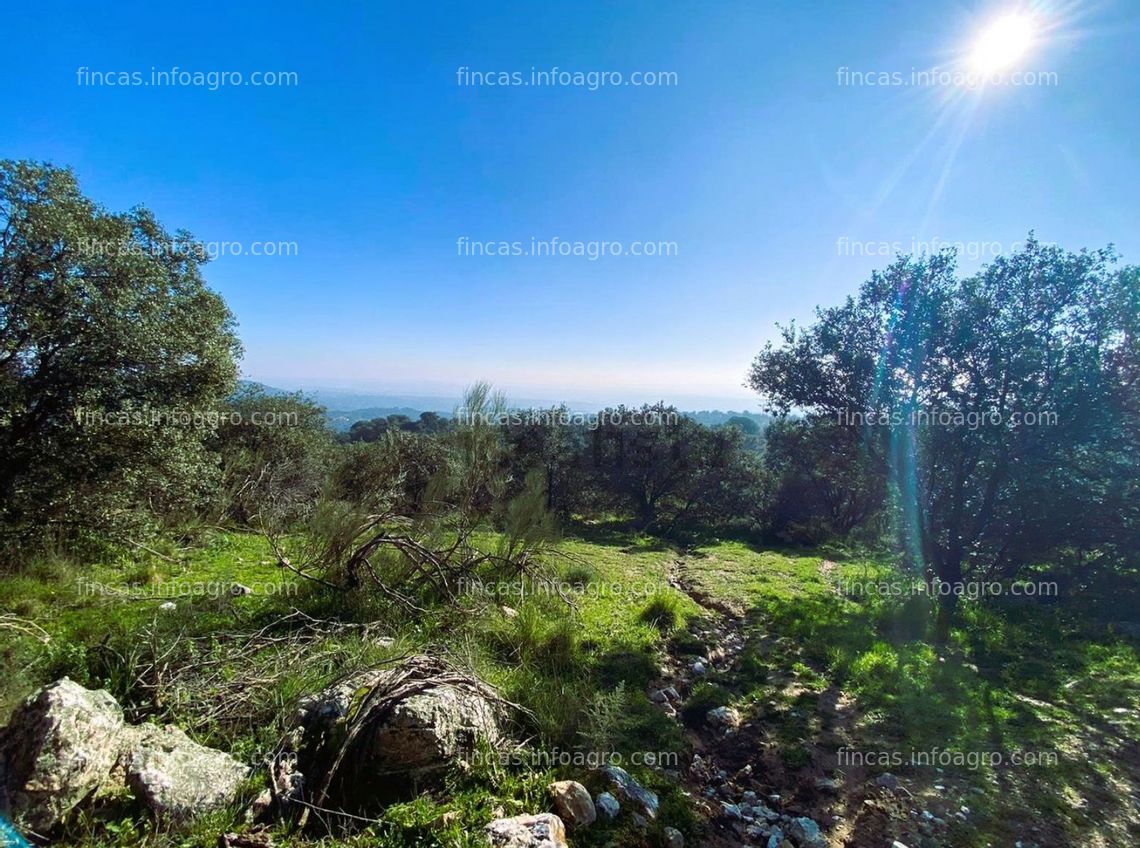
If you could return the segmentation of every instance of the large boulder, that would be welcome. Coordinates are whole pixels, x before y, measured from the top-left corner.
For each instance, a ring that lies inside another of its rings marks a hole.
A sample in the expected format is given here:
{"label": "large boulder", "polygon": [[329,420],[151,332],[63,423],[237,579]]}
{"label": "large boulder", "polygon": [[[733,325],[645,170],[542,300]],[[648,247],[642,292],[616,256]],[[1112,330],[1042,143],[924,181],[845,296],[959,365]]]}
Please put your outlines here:
{"label": "large boulder", "polygon": [[587,789],[579,782],[568,780],[551,782],[547,788],[552,798],[555,809],[561,819],[572,828],[586,826],[596,821],[597,815],[594,803]]}
{"label": "large boulder", "polygon": [[159,816],[172,819],[182,819],[224,806],[234,798],[249,772],[248,768],[226,753],[197,744],[176,726],[148,726],[128,729],[124,758],[126,781],[134,794]]}
{"label": "large boulder", "polygon": [[111,773],[120,753],[125,724],[122,708],[108,692],[87,690],[66,677],[28,697],[14,712],[8,725],[0,730],[0,809],[7,810],[36,832],[45,833],[65,818],[70,811],[112,782]]}
{"label": "large boulder", "polygon": [[559,817],[552,814],[546,813],[537,815],[525,815],[495,820],[488,825],[486,830],[489,841],[493,848],[568,848],[563,823]]}
{"label": "large boulder", "polygon": [[177,727],[126,725],[121,707],[108,692],[88,690],[65,677],[32,695],[14,712],[8,725],[0,730],[0,810],[7,811],[37,833],[47,833],[84,801],[125,792],[127,787],[158,816],[181,818],[222,806],[233,799],[248,770],[229,755],[194,743]]}
{"label": "large boulder", "polygon": [[345,806],[376,799],[382,795],[411,788],[408,778],[428,776],[469,760],[481,744],[494,744],[502,738],[501,722],[505,716],[504,701],[485,683],[436,659],[421,656],[409,658],[396,667],[371,670],[355,674],[317,694],[303,698],[298,706],[297,727],[292,739],[307,785],[317,796],[334,798]]}

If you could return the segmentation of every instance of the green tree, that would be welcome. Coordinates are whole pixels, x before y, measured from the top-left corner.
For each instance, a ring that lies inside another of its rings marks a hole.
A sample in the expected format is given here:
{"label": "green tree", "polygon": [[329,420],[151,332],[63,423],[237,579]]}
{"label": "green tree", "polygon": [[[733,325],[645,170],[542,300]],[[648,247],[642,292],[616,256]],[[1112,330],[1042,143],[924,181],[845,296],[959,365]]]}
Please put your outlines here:
{"label": "green tree", "polygon": [[773,490],[769,511],[769,529],[786,542],[816,543],[833,536],[844,536],[861,527],[873,530],[886,498],[886,475],[880,457],[868,450],[860,430],[818,416],[808,419],[776,419],[766,430],[765,465],[771,474]]}
{"label": "green tree", "polygon": [[347,442],[374,442],[382,438],[389,428],[389,424],[386,418],[381,417],[368,420],[357,421],[352,424],[346,436]]}
{"label": "green tree", "polygon": [[268,395],[256,388],[248,388],[230,398],[221,411],[219,425],[214,433],[213,447],[221,457],[223,475],[222,512],[232,520],[245,524],[287,526],[305,517],[313,506],[329,477],[328,470],[335,457],[333,435],[327,425],[324,408],[298,394]]}
{"label": "green tree", "polygon": [[546,409],[535,409],[519,413],[504,425],[505,435],[509,448],[507,456],[515,488],[520,490],[532,469],[541,471],[545,505],[546,510],[566,514],[581,501],[576,496],[585,483],[581,471],[581,456],[587,442],[585,425],[575,419],[566,405]]}
{"label": "green tree", "polygon": [[52,531],[61,534],[87,530],[122,532],[150,516],[193,507],[209,497],[218,469],[206,450],[203,428],[193,420],[193,412],[212,410],[233,390],[240,347],[233,331],[233,319],[221,298],[206,287],[200,271],[204,254],[184,231],[171,236],[145,208],[112,215],[83,196],[71,171],[42,163],[0,161],[0,441],[5,459],[0,468],[0,523],[9,542]]}
{"label": "green tree", "polygon": [[756,504],[748,504],[746,493],[752,492],[757,470],[744,462],[742,433],[735,428],[708,428],[679,413],[676,408],[659,403],[635,409],[619,408],[602,411],[597,427],[592,430],[585,460],[591,471],[591,483],[610,496],[613,509],[633,513],[638,526],[668,532],[699,516],[717,523],[727,517],[743,518]]}
{"label": "green tree", "polygon": [[[1128,519],[1110,513],[1111,505],[1136,501],[1138,457],[1134,420],[1140,314],[1137,268],[1117,268],[1112,250],[1071,253],[1030,240],[1023,250],[959,279],[953,253],[920,258],[903,257],[872,278],[842,306],[818,310],[815,323],[804,330],[786,328],[781,346],[768,346],[754,362],[749,382],[779,412],[795,408],[859,430],[888,467],[899,507],[895,518],[913,559],[935,577],[952,584],[969,577],[1012,578],[1027,566],[1055,559],[1073,546],[1088,551],[1120,550],[1120,540],[1134,531],[1135,508]],[[945,636],[957,597],[951,593],[944,603],[940,631]]]}

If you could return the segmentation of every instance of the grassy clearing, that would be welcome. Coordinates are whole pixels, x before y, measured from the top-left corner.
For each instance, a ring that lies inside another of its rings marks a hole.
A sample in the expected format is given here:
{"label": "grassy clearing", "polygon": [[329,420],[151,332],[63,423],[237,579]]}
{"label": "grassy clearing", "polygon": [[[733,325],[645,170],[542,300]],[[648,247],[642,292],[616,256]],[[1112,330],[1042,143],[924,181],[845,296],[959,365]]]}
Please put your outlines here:
{"label": "grassy clearing", "polygon": [[[264,540],[246,534],[216,533],[191,550],[169,548],[103,563],[42,562],[26,574],[0,579],[0,611],[37,624],[44,632],[7,630],[2,650],[5,666],[16,671],[2,682],[3,715],[37,687],[66,674],[86,686],[109,689],[124,704],[132,720],[174,721],[198,739],[257,765],[280,736],[298,698],[355,669],[419,650],[443,653],[468,666],[534,715],[513,729],[517,738],[530,741],[529,758],[486,756],[467,773],[451,776],[441,790],[385,808],[377,825],[334,844],[410,846],[481,844],[480,827],[497,814],[547,810],[546,783],[565,776],[591,784],[590,765],[619,761],[661,794],[663,811],[655,832],[670,824],[691,830],[688,810],[675,785],[657,768],[630,764],[645,752],[675,754],[684,746],[678,729],[647,701],[644,685],[656,675],[655,655],[670,628],[683,625],[699,608],[665,582],[674,553],[646,539],[607,544],[572,539],[562,542],[551,560],[549,581],[523,584],[486,583],[462,597],[459,606],[427,616],[410,616],[371,596],[345,598],[276,568]],[[68,840],[85,845],[214,845],[219,832],[240,822],[240,809],[212,816],[183,831],[162,831],[128,805],[79,818],[70,828]],[[581,845],[605,844],[621,835],[601,824],[575,842]],[[252,643],[248,635],[266,630],[280,638]],[[233,582],[253,589],[252,594],[230,595]],[[298,840],[282,831],[274,836],[285,845]]]}
{"label": "grassy clearing", "polygon": [[[789,772],[827,773],[860,781],[886,770],[907,778],[919,804],[935,804],[957,796],[972,810],[966,822],[954,823],[954,845],[1009,844],[1037,828],[1043,845],[1054,839],[1090,840],[1084,844],[1135,845],[1135,811],[1126,806],[1140,784],[1140,762],[1133,739],[1140,737],[1140,666],[1135,645],[1088,632],[1060,607],[965,603],[960,627],[940,652],[932,646],[932,608],[927,597],[840,596],[833,587],[841,581],[885,581],[899,576],[890,565],[854,555],[835,562],[818,555],[755,550],[735,542],[700,548],[686,566],[698,589],[746,610],[749,638],[739,672],[732,681],[744,702],[768,728]],[[853,699],[850,715],[835,721],[835,703]],[[1005,763],[984,762],[995,752],[1004,754]]]}
{"label": "grassy clearing", "polygon": [[[684,751],[682,735],[644,696],[665,638],[696,655],[707,649],[687,628],[702,610],[668,583],[679,554],[654,540],[609,534],[561,541],[547,583],[488,584],[460,599],[463,610],[410,618],[375,597],[334,595],[276,568],[263,539],[245,534],[215,533],[189,551],[172,547],[104,563],[39,562],[30,572],[0,580],[0,614],[6,615],[0,652],[8,673],[0,683],[3,714],[36,687],[66,674],[84,685],[112,690],[135,720],[175,721],[200,740],[256,764],[279,737],[298,697],[352,670],[415,651],[443,652],[471,668],[534,715],[513,729],[534,753],[527,759],[487,756],[466,774],[453,775],[442,789],[384,809],[380,824],[329,845],[462,846],[479,844],[479,827],[495,815],[547,809],[546,783],[564,777],[591,783],[590,766],[615,757],[663,797],[661,822],[693,833],[689,803],[660,768],[630,765],[635,756]],[[682,712],[682,721],[699,723],[708,708],[733,700],[759,722],[783,779],[824,774],[862,784],[883,770],[902,776],[921,807],[959,798],[972,812],[952,829],[954,845],[1010,844],[1036,822],[1047,838],[1090,839],[1089,844],[1130,845],[1128,797],[1137,787],[1140,669],[1134,645],[1093,637],[1056,608],[967,605],[951,644],[938,653],[930,646],[930,609],[925,599],[839,596],[835,582],[889,579],[893,566],[867,557],[753,549],[733,541],[700,547],[684,556],[684,576],[700,592],[742,612],[748,642],[736,668],[699,683]],[[68,836],[85,845],[209,845],[240,821],[240,809],[213,815],[185,831],[163,832],[128,806],[79,819]],[[837,759],[841,747],[856,752],[1026,752],[1053,759],[1033,766],[846,764]],[[600,825],[574,838],[577,845],[636,844],[640,837]],[[268,627],[290,638],[248,647],[248,635]],[[344,626],[312,628],[292,611]],[[235,581],[255,590],[251,595],[228,594]],[[281,831],[278,842],[291,845],[297,838]],[[836,703],[852,705],[836,720]]]}

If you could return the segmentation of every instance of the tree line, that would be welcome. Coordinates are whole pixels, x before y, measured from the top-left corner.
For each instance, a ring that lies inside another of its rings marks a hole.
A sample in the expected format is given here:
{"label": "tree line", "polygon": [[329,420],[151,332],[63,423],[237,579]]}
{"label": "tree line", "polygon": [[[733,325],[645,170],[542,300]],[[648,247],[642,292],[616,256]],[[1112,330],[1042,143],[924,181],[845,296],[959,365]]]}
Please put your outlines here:
{"label": "tree line", "polygon": [[[1073,253],[1029,239],[1022,250],[962,276],[953,252],[896,259],[838,306],[820,308],[808,327],[787,326],[754,360],[747,379],[775,417],[762,432],[754,418],[741,416],[708,427],[663,404],[605,409],[594,426],[566,422],[565,407],[493,423],[509,406],[486,386],[476,385],[463,402],[490,415],[481,422],[424,413],[416,420],[398,414],[357,423],[338,438],[319,406],[298,395],[270,395],[236,384],[241,349],[231,312],[203,280],[204,253],[184,250],[190,234],[165,230],[145,208],[112,214],[83,196],[70,170],[29,162],[2,162],[0,170],[0,546],[9,565],[43,545],[117,544],[203,521],[249,526],[275,533],[363,509],[414,524],[463,511],[465,521],[503,528],[527,515],[531,525],[611,522],[682,539],[714,534],[791,544],[842,540],[897,548],[905,567],[952,582],[973,579],[1014,580],[1045,569],[1071,587],[1134,586],[1140,542],[1140,275],[1108,249]],[[159,416],[146,426],[94,426],[76,410],[127,413],[174,409],[226,411],[212,427],[188,427]],[[91,251],[87,246],[105,241],[138,244],[136,251]],[[254,413],[269,413],[288,426],[258,426]]]}

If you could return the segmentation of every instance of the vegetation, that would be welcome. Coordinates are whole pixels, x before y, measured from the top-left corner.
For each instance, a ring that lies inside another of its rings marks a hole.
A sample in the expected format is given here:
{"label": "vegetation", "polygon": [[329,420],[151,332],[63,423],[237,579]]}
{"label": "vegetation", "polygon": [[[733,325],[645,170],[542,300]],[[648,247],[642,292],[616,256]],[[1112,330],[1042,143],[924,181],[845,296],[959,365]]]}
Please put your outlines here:
{"label": "vegetation", "polygon": [[[734,416],[707,425],[664,404],[606,409],[584,421],[564,409],[516,410],[484,384],[473,385],[451,419],[428,413],[359,422],[338,440],[319,406],[303,397],[234,389],[239,348],[225,304],[206,288],[189,234],[168,235],[146,210],[110,215],[83,198],[70,172],[41,164],[0,164],[0,438],[5,446],[0,517],[1,713],[60,676],[113,693],[133,721],[169,722],[254,766],[254,776],[231,808],[185,823],[156,820],[127,800],[82,810],[51,837],[82,845],[214,845],[222,831],[245,829],[244,814],[303,696],[356,672],[423,652],[474,673],[512,703],[513,757],[496,750],[358,818],[316,817],[302,830],[286,815],[267,831],[280,844],[480,845],[480,828],[495,816],[548,809],[547,783],[565,777],[602,789],[597,756],[619,757],[661,800],[660,817],[642,827],[627,816],[573,834],[573,845],[661,845],[670,826],[699,844],[719,844],[707,800],[727,778],[702,777],[690,735],[704,732],[703,749],[828,824],[833,814],[896,839],[919,825],[868,788],[883,771],[905,778],[916,811],[955,801],[937,835],[946,844],[1133,844],[1140,832],[1134,806],[1140,677],[1134,617],[1140,544],[1140,409],[1136,404],[1140,274],[1107,251],[1070,253],[1036,244],[959,279],[952,254],[898,260],[806,329],[790,328],[755,360],[750,381],[779,417]],[[844,752],[936,750],[1051,754],[1044,766],[849,762]],[[740,727],[711,734],[709,710],[737,710]]]}

